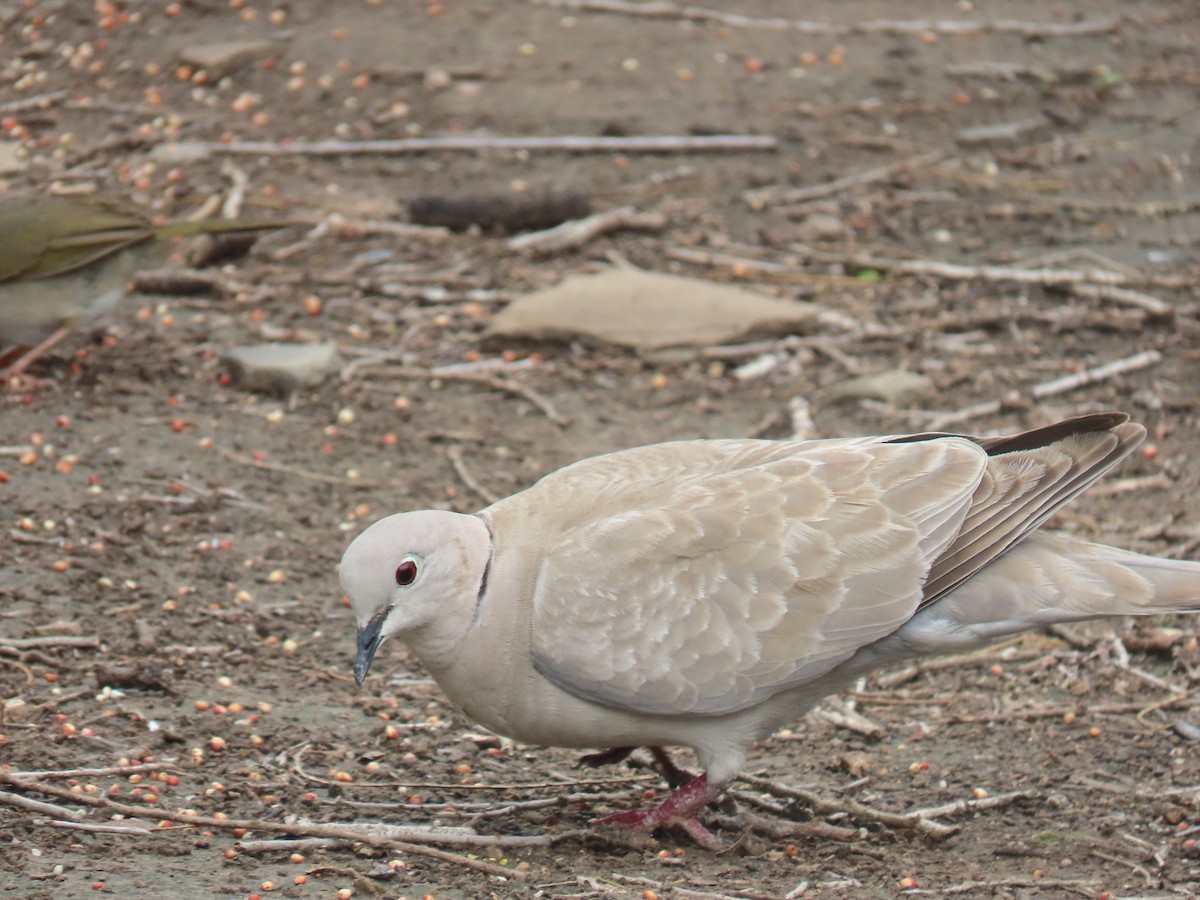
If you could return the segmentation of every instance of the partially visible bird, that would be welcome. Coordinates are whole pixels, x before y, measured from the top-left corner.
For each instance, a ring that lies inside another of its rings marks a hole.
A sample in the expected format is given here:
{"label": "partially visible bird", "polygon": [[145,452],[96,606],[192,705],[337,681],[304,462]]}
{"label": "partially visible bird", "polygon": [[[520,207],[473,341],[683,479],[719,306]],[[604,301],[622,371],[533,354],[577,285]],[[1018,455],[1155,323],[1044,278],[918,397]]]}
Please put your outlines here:
{"label": "partially visible bird", "polygon": [[28,350],[0,371],[0,382],[22,373],[32,362],[68,335],[72,329],[107,312],[120,300],[132,275],[165,254],[161,250],[171,239],[196,235],[274,229],[291,224],[285,221],[247,221],[207,219],[155,226],[138,210],[96,196],[37,195],[0,196],[0,347],[23,348]]}
{"label": "partially visible bird", "polygon": [[1039,528],[1050,516],[1132,451],[1146,433],[1123,414],[1102,412],[999,439],[933,434],[806,441],[700,440],[658,444],[600,456],[570,465],[474,515],[425,510],[389,516],[370,526],[351,543],[341,561],[340,579],[359,626],[354,674],[361,685],[381,644],[394,634],[406,642],[448,695],[469,717],[499,733],[533,745],[613,748],[599,759],[616,759],[630,747],[691,746],[706,771],[659,804],[597,820],[646,831],[677,823],[708,847],[720,844],[696,816],[738,776],[752,744],[872,669],[906,659],[968,650],[1038,626],[1114,616],[1200,609],[1200,563],[1145,556]]}

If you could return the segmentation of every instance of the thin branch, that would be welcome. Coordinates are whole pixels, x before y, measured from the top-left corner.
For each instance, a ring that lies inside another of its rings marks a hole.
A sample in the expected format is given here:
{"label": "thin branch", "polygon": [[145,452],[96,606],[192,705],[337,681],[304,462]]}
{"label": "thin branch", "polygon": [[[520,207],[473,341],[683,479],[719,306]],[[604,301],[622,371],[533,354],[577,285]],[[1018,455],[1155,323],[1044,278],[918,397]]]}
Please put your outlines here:
{"label": "thin branch", "polygon": [[151,836],[155,833],[153,829],[137,826],[55,820],[51,820],[45,823],[53,827],[83,831],[92,833],[133,835],[138,836]]}
{"label": "thin branch", "polygon": [[616,209],[604,211],[584,218],[568,221],[549,229],[520,235],[509,240],[508,247],[512,250],[544,255],[575,249],[606,233],[621,230],[660,231],[667,227],[668,218],[660,213],[641,213],[632,207],[621,207]]}
{"label": "thin branch", "polygon": [[1143,310],[1150,315],[1168,318],[1175,316],[1175,308],[1155,296],[1110,285],[1101,285],[1076,283],[1069,286],[1071,293],[1077,296],[1104,300],[1117,304]]}
{"label": "thin branch", "polygon": [[0,638],[0,647],[5,647],[15,650],[24,650],[54,648],[60,647],[92,649],[100,647],[100,639],[96,636],[45,636],[24,639],[12,638]]}
{"label": "thin branch", "polygon": [[0,114],[7,115],[36,110],[46,109],[60,102],[70,96],[71,91],[63,89],[0,104]]}
{"label": "thin branch", "polygon": [[456,473],[465,485],[489,504],[497,502],[500,498],[480,483],[467,468],[464,461],[462,447],[458,445],[452,445],[447,448],[446,453]]}
{"label": "thin branch", "polygon": [[844,24],[780,18],[758,18],[695,6],[679,6],[665,0],[649,0],[642,2],[627,0],[533,0],[540,5],[590,12],[614,13],[652,18],[666,18],[718,23],[726,26],[797,31],[810,34],[837,35],[868,33],[920,34],[928,32],[957,35],[985,32],[1003,32],[1020,34],[1026,37],[1057,37],[1108,33],[1116,30],[1121,20],[1115,16],[1060,23],[1044,23],[1005,19],[993,20],[896,20],[878,19]]}
{"label": "thin branch", "polygon": [[781,798],[799,801],[811,807],[818,816],[834,812],[843,812],[860,819],[891,827],[915,830],[936,840],[948,838],[959,830],[957,826],[949,826],[936,822],[917,813],[894,813],[872,808],[848,797],[832,800],[805,790],[784,786],[759,777],[741,773],[737,779]]}
{"label": "thin branch", "polygon": [[[1161,361],[1161,355],[1157,350],[1146,351],[1087,370],[1033,386],[1029,393],[1033,399],[1043,399],[1123,374],[1152,366]],[[992,400],[982,402],[947,413],[931,415],[927,423],[929,430],[939,431],[969,419],[998,414],[1010,400]]]}
{"label": "thin branch", "polygon": [[213,449],[223,456],[231,460],[265,470],[325,483],[363,489],[380,486],[378,484],[364,480],[331,475],[284,464],[273,463],[244,456],[225,448],[218,444],[214,444]]}
{"label": "thin branch", "polygon": [[82,818],[80,814],[61,806],[20,796],[9,791],[0,791],[0,803],[19,808],[32,812],[57,818],[76,821]]}
{"label": "thin branch", "polygon": [[438,372],[428,369],[409,367],[382,367],[373,371],[377,378],[388,378],[435,380],[450,380],[478,384],[516,395],[528,401],[540,410],[553,422],[561,427],[570,424],[570,419],[561,415],[549,401],[534,390],[511,379],[474,372]]}
{"label": "thin branch", "polygon": [[812,260],[838,263],[860,268],[928,276],[950,280],[979,280],[991,282],[1011,282],[1049,286],[1069,286],[1081,283],[1111,286],[1143,284],[1166,288],[1191,288],[1195,280],[1187,276],[1113,272],[1096,269],[1023,268],[989,265],[969,266],[933,260],[884,257],[865,253],[839,253],[814,250],[810,248],[798,248],[809,254]]}
{"label": "thin branch", "polygon": [[[47,794],[134,817],[152,816],[157,819],[224,830],[242,829],[251,831],[337,838],[432,858],[506,878],[523,878],[521,872],[471,857],[451,853],[419,844],[360,832],[346,826],[275,822],[258,819],[230,819],[199,815],[117,802],[105,796],[74,794],[70,789],[17,778],[0,769],[0,781],[24,791]],[[547,838],[545,842],[555,842],[576,836],[574,832]]]}
{"label": "thin branch", "polygon": [[742,192],[741,198],[755,211],[759,211],[770,205],[783,203],[792,204],[829,196],[851,188],[883,181],[901,172],[934,164],[948,156],[945,150],[936,150],[907,159],[891,163],[821,184],[800,188],[790,188],[775,186]]}
{"label": "thin branch", "polygon": [[174,144],[177,148],[211,153],[268,156],[304,156],[397,155],[442,152],[472,152],[499,150],[581,153],[670,153],[772,151],[777,149],[778,141],[771,136],[713,135],[654,135],[625,137],[549,136],[538,137],[474,136],[353,141],[331,140],[313,142],[299,141],[274,142],[258,141],[224,143],[199,141]]}

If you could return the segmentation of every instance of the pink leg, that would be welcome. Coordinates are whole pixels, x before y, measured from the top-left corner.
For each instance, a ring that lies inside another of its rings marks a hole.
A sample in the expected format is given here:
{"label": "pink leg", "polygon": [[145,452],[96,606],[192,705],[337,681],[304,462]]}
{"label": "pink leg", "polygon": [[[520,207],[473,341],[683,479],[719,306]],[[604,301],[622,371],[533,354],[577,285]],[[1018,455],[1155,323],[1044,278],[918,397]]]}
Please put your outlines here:
{"label": "pink leg", "polygon": [[705,773],[670,794],[659,806],[638,809],[614,814],[593,820],[591,824],[610,825],[620,825],[631,830],[652,831],[665,825],[679,824],[700,844],[709,849],[722,849],[722,843],[698,821],[695,815],[722,792],[724,785],[711,786]]}

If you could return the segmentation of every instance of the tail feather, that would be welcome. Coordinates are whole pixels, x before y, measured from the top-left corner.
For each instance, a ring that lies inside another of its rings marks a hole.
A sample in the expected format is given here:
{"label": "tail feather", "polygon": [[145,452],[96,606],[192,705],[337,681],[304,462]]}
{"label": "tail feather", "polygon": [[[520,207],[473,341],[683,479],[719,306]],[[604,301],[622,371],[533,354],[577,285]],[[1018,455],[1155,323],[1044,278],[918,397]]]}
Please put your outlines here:
{"label": "tail feather", "polygon": [[1107,559],[1131,571],[1152,584],[1152,595],[1141,609],[1129,610],[1124,614],[1155,613],[1180,613],[1200,611],[1200,562],[1154,557],[1097,545],[1090,545],[1106,551]]}
{"label": "tail feather", "polygon": [[995,560],[963,584],[920,611],[892,637],[904,646],[903,653],[946,653],[975,648],[1004,637],[1041,626],[1114,616],[1200,611],[1200,562],[1161,559],[1055,534],[1037,533]]}

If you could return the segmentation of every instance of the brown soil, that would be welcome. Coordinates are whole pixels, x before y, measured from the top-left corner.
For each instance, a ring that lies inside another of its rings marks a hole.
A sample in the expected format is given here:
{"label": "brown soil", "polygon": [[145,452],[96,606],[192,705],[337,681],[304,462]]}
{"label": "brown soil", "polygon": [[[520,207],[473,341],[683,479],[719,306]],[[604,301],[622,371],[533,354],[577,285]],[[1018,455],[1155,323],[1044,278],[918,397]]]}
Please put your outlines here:
{"label": "brown soil", "polygon": [[[0,892],[13,897],[247,897],[272,881],[285,896],[487,897],[893,896],[908,887],[950,897],[1184,896],[1200,890],[1200,861],[1192,834],[1200,782],[1191,699],[1200,662],[1192,620],[1115,625],[1132,654],[1124,665],[1108,624],[1024,640],[975,661],[864,687],[856,707],[881,729],[871,738],[811,716],[751,755],[754,774],[894,812],[1027,790],[1021,802],[941,819],[962,828],[944,841],[853,815],[815,818],[861,830],[850,840],[756,832],[735,851],[713,856],[670,831],[643,845],[593,835],[530,848],[446,847],[447,859],[371,847],[233,853],[238,836],[218,823],[159,828],[160,810],[280,823],[371,821],[468,827],[488,835],[560,836],[663,787],[646,769],[580,770],[569,752],[517,746],[476,733],[399,647],[388,647],[364,691],[350,677],[354,629],[336,588],[335,565],[349,537],[373,517],[411,507],[483,505],[448,457],[500,496],[579,456],[671,438],[787,434],[789,398],[805,396],[822,435],[909,431],[929,424],[922,412],[868,401],[835,402],[832,388],[852,375],[904,368],[929,376],[938,390],[919,405],[944,413],[996,398],[1027,398],[955,426],[990,433],[1092,408],[1124,407],[1150,427],[1153,446],[1109,480],[1126,489],[1081,498],[1060,525],[1160,555],[1194,555],[1200,540],[1195,292],[1169,282],[1196,276],[1200,219],[1195,198],[1200,22],[1192,2],[990,3],[720,3],[727,11],[852,25],[880,17],[980,22],[1114,22],[1073,36],[939,28],[828,33],[551,8],[543,3],[184,2],[177,5],[33,1],[0,5],[0,120],[31,152],[13,188],[85,184],[181,216],[230,184],[220,167],[229,158],[249,177],[243,214],[402,221],[415,195],[507,193],[519,185],[590,193],[598,210],[627,204],[670,216],[665,232],[613,234],[544,260],[509,251],[505,236],[467,232],[440,239],[345,226],[309,238],[301,228],[269,238],[225,277],[254,287],[248,298],[136,297],[96,329],[80,331],[33,370],[46,383],[6,394],[0,433],[0,698],[24,700],[0,725],[0,761],[14,772],[155,763],[168,781],[106,773],[79,777],[80,802],[17,790],[82,812],[86,823],[140,825],[150,834],[105,834],[50,826],[42,813],[0,803]],[[851,341],[786,348],[774,369],[744,381],[733,370],[758,354],[640,356],[608,347],[489,347],[480,334],[506,299],[610,262],[744,283],[772,296],[807,298],[876,329]],[[516,152],[220,158],[152,165],[149,154],[161,140],[365,139],[455,135],[685,134],[697,130],[778,136],[778,151],[681,155]],[[462,381],[402,380],[378,365],[279,401],[226,383],[218,355],[233,344],[312,337],[340,342],[348,359],[385,350],[408,368],[540,355],[502,374],[543,395],[571,423],[562,428],[521,395]],[[1174,308],[1175,316],[1014,280],[868,271],[805,252],[824,235],[820,249],[960,263],[1116,271]],[[183,47],[230,37],[275,39],[274,67],[253,64],[198,86],[176,77]],[[818,197],[790,215],[745,204],[742,192],[767,185],[816,186],[937,150],[945,157]],[[1153,349],[1161,361],[1086,386],[1030,401],[1032,386]],[[962,143],[962,129],[1029,120],[1006,142]],[[96,638],[93,646],[10,647],[10,638]],[[81,801],[103,797],[146,809],[123,820]],[[1014,64],[1017,74],[972,76],[952,67],[985,62]],[[781,826],[815,817],[800,804],[761,815]],[[507,881],[464,864],[466,853],[510,869]],[[684,261],[680,248],[746,260]],[[39,94],[51,99],[41,108],[9,106]]]}

